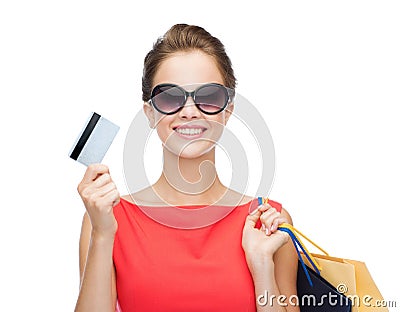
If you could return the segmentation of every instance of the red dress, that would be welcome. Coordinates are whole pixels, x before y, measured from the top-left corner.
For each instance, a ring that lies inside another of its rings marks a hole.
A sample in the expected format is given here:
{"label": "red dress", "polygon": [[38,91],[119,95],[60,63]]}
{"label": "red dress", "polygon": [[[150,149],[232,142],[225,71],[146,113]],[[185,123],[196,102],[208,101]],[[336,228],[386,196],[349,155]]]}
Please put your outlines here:
{"label": "red dress", "polygon": [[[147,212],[131,202],[122,199],[114,209],[114,214],[118,223],[118,229],[114,243],[113,258],[116,269],[116,277],[118,300],[122,312],[145,311],[181,312],[202,311],[226,311],[233,312],[256,311],[256,302],[253,281],[246,262],[244,252],[241,246],[242,232],[246,216],[258,206],[257,198],[236,207],[214,206],[210,209],[228,208],[226,216],[218,221],[206,226],[182,229],[163,224],[149,216]],[[178,206],[182,210],[200,210],[204,206],[196,205],[194,206]],[[280,211],[282,205],[269,200],[270,205]],[[162,207],[151,207],[162,211]]]}

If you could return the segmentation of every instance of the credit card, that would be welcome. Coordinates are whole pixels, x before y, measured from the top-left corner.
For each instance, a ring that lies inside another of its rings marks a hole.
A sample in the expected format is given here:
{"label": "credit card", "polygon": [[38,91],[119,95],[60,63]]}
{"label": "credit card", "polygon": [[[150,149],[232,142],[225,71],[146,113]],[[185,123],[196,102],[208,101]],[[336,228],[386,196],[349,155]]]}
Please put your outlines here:
{"label": "credit card", "polygon": [[119,130],[119,126],[110,121],[99,114],[95,112],[93,112],[88,119],[72,148],[69,154],[70,158],[71,158],[87,166],[94,163],[101,163],[105,155],[112,143]]}

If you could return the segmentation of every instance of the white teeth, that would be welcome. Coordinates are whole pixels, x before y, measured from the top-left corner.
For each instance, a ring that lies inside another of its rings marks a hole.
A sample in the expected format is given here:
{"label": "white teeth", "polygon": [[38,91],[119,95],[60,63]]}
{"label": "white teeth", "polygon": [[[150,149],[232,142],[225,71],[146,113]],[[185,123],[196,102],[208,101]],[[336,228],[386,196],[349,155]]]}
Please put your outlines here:
{"label": "white teeth", "polygon": [[181,134],[186,135],[197,135],[204,131],[200,128],[177,128],[176,131]]}

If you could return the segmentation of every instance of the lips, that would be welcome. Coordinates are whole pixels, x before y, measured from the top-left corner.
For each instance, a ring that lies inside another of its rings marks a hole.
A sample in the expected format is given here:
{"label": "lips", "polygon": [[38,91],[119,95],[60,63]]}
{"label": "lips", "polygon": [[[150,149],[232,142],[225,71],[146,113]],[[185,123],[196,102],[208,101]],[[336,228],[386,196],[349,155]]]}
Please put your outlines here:
{"label": "lips", "polygon": [[207,130],[208,129],[202,126],[192,125],[189,126],[187,125],[183,126],[174,127],[173,130],[181,136],[192,138],[198,137],[202,135],[203,132]]}

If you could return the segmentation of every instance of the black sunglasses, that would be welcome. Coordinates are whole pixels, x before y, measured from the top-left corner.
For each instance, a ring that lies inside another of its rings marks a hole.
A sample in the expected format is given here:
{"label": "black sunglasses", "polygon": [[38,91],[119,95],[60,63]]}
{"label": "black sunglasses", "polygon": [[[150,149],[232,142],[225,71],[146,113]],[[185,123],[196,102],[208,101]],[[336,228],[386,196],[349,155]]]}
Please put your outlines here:
{"label": "black sunglasses", "polygon": [[189,96],[192,98],[197,108],[202,112],[209,115],[217,114],[224,110],[229,102],[233,101],[234,94],[234,90],[226,88],[225,86],[215,83],[211,83],[202,85],[193,91],[189,92],[177,85],[168,83],[164,84],[160,84],[154,87],[151,93],[150,103],[154,106],[155,109],[161,113],[168,115],[175,114],[183,108]]}

